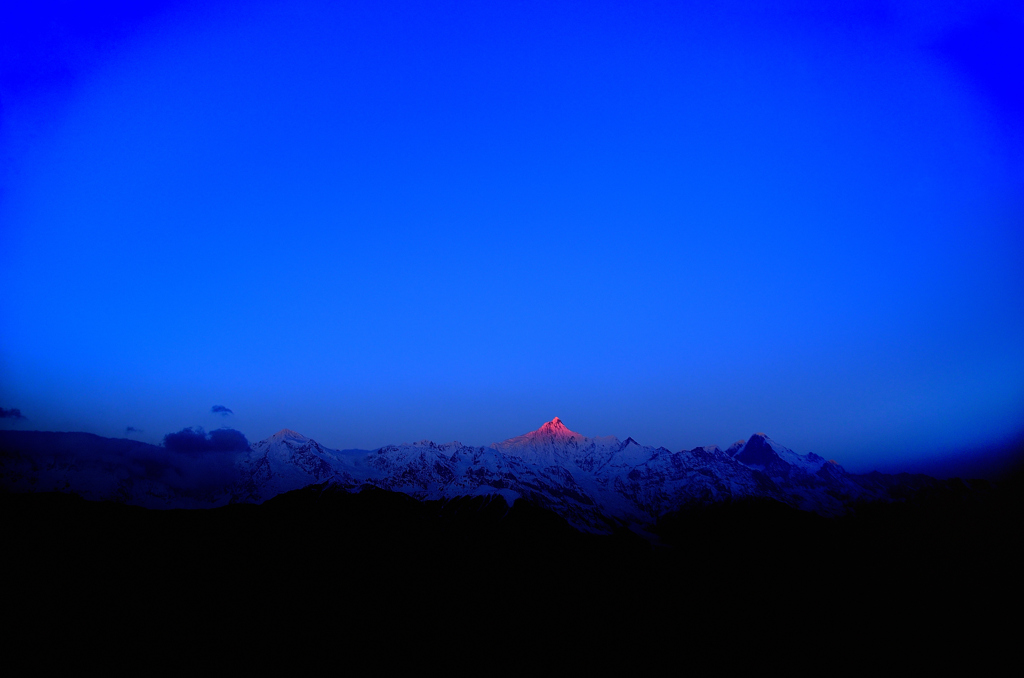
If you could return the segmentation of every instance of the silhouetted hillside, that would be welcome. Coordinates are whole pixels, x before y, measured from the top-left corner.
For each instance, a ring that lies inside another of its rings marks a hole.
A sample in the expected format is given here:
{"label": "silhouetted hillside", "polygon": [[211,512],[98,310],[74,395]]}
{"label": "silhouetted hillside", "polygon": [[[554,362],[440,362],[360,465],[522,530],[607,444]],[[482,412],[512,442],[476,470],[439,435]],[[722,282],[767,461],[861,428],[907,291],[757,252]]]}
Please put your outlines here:
{"label": "silhouetted hillside", "polygon": [[1021,493],[1017,484],[953,484],[902,503],[867,503],[847,518],[827,518],[767,500],[738,501],[689,508],[662,517],[654,544],[628,532],[598,536],[577,531],[556,514],[521,500],[510,506],[499,496],[425,502],[374,487],[352,494],[324,484],[290,492],[259,505],[241,504],[206,510],[152,510],[105,502],[88,502],[63,493],[0,494],[8,582],[8,617],[21,621],[20,629],[45,629],[48,635],[111,636],[116,643],[142,632],[166,638],[202,637],[249,645],[269,633],[308,641],[345,638],[365,649],[479,633],[485,634],[461,651],[472,654],[508,640],[602,647],[614,639],[617,655],[631,642],[680,643],[692,649],[731,643],[732,634],[758,629],[755,645],[784,636],[827,632],[881,640],[889,633],[942,633],[941,624],[965,614],[985,625],[998,601],[1014,596],[1021,548]]}

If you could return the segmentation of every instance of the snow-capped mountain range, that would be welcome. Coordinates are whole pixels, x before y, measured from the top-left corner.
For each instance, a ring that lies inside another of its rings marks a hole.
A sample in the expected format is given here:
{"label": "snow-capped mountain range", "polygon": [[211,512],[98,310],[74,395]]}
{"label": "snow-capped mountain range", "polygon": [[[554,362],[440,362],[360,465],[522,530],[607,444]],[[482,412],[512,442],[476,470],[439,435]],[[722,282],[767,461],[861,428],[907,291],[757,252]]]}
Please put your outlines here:
{"label": "snow-capped mountain range", "polygon": [[[30,453],[20,453],[8,442],[0,459],[0,481],[7,490],[71,490],[89,499],[110,499],[153,508],[198,508],[241,502],[259,503],[284,492],[320,483],[355,492],[368,486],[404,493],[421,500],[451,499],[462,496],[502,495],[509,505],[521,498],[556,512],[578,529],[602,534],[623,525],[642,533],[663,514],[687,505],[750,497],[771,498],[791,506],[827,515],[843,514],[854,500],[890,499],[893,486],[934,482],[925,476],[852,475],[836,463],[813,454],[801,455],[758,433],[723,450],[713,445],[676,452],[640,444],[631,438],[589,437],[570,431],[557,416],[536,430],[487,447],[470,447],[457,442],[439,444],[429,441],[381,447],[375,450],[332,450],[288,428],[225,459],[208,472],[192,469],[154,472],[145,460],[155,458],[163,448],[90,436],[89,440],[125,443],[118,455],[91,453],[65,440],[63,453],[47,452],[46,444]],[[48,434],[55,436],[89,436],[85,434]]]}

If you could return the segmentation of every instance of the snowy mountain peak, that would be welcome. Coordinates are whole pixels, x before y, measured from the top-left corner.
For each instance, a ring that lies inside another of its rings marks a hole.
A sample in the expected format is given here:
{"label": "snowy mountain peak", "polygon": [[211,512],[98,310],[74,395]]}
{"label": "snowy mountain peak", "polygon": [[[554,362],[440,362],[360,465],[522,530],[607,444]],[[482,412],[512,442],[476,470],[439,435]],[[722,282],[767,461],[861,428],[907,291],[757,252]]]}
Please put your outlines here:
{"label": "snowy mountain peak", "polygon": [[764,467],[770,464],[771,462],[779,459],[777,452],[770,439],[762,433],[756,433],[733,455],[735,459],[749,466],[760,467]]}
{"label": "snowy mountain peak", "polygon": [[559,440],[574,437],[583,437],[579,434],[574,432],[567,428],[562,421],[558,417],[554,417],[550,422],[545,422],[539,429],[525,435],[535,438],[551,438]]}
{"label": "snowy mountain peak", "polygon": [[290,429],[284,428],[271,436],[268,440],[275,441],[280,441],[286,439],[291,439],[301,441],[310,440],[307,437]]}
{"label": "snowy mountain peak", "polygon": [[[574,456],[579,453],[581,445],[597,442],[604,444],[613,444],[602,439],[590,439],[567,428],[557,416],[553,420],[545,423],[538,429],[498,443],[493,443],[491,447],[504,453],[531,459],[544,459],[548,462],[561,464],[567,461],[567,456]],[[618,441],[614,439],[614,444],[618,446]]]}
{"label": "snowy mountain peak", "polygon": [[737,441],[727,448],[725,452],[730,456],[733,457],[741,450],[746,443],[746,441],[741,439]]}
{"label": "snowy mountain peak", "polygon": [[790,449],[778,443],[764,433],[755,433],[747,443],[748,446],[752,444],[763,444],[770,448],[778,454],[783,454],[787,453],[794,454]]}
{"label": "snowy mountain peak", "polygon": [[765,470],[771,467],[778,469],[779,465],[797,468],[807,473],[815,473],[825,464],[825,460],[817,455],[813,454],[801,455],[776,442],[763,433],[756,433],[734,453],[730,447],[729,453],[738,461],[750,467]]}

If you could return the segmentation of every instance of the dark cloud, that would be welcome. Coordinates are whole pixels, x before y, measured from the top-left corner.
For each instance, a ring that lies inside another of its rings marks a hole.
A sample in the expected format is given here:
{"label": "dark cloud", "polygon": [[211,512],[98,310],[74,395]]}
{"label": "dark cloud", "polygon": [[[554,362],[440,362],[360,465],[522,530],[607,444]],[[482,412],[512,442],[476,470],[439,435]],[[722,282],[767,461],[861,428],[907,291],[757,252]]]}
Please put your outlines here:
{"label": "dark cloud", "polygon": [[139,433],[144,432],[140,429],[138,429],[132,426],[128,426],[125,430],[126,435],[127,434],[132,433]]}
{"label": "dark cloud", "polygon": [[23,420],[28,419],[20,413],[20,409],[16,408],[7,409],[3,408],[0,408],[0,418],[9,418]]}
{"label": "dark cloud", "polygon": [[[208,436],[203,432],[187,429],[176,434],[169,434],[171,445],[160,446],[126,438],[106,438],[86,433],[19,431],[3,431],[25,435],[5,438],[5,463],[22,464],[27,476],[49,473],[52,480],[63,486],[66,478],[70,478],[76,492],[81,491],[94,499],[117,495],[119,485],[125,482],[145,481],[159,484],[157,494],[169,491],[185,496],[191,496],[202,502],[211,498],[211,493],[220,492],[242,479],[238,465],[248,454],[247,440],[240,432],[229,430],[214,431]],[[185,440],[185,453],[173,441]]]}
{"label": "dark cloud", "polygon": [[241,452],[249,449],[249,444],[245,436],[239,431],[227,428],[222,428],[209,432],[210,451],[225,452]]}
{"label": "dark cloud", "polygon": [[166,434],[164,438],[164,447],[170,451],[194,455],[212,452],[242,452],[249,449],[249,444],[244,434],[236,430],[227,428],[218,429],[207,433],[200,427],[196,429],[187,428],[175,433]]}
{"label": "dark cloud", "polygon": [[223,416],[227,416],[234,413],[233,411],[225,406],[221,405],[215,405],[211,408],[211,412],[214,413],[220,414]]}

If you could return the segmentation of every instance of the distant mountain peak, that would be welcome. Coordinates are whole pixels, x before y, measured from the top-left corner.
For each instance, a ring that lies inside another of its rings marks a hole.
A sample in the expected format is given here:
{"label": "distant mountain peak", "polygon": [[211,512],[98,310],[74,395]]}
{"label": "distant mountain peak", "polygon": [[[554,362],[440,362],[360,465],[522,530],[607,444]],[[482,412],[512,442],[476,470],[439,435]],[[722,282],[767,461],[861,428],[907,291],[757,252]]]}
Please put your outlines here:
{"label": "distant mountain peak", "polygon": [[735,442],[725,450],[726,454],[733,457],[743,448],[747,441],[742,439]]}
{"label": "distant mountain peak", "polygon": [[287,438],[291,438],[301,440],[308,440],[307,437],[293,430],[287,428],[283,428],[271,436],[271,440],[281,440]]}
{"label": "distant mountain peak", "polygon": [[754,433],[745,444],[732,455],[737,460],[749,466],[755,466],[766,467],[774,461],[781,460],[772,440],[762,433]]}
{"label": "distant mountain peak", "polygon": [[789,449],[774,440],[766,434],[762,432],[759,432],[752,435],[745,445],[748,446],[766,445],[776,452],[783,452],[790,451]]}
{"label": "distant mountain peak", "polygon": [[558,439],[564,439],[579,435],[566,427],[557,415],[550,421],[543,424],[540,428],[528,435],[536,437],[550,437]]}
{"label": "distant mountain peak", "polygon": [[[550,421],[543,424],[537,429],[499,443],[493,443],[492,447],[504,451],[512,451],[516,454],[534,454],[526,450],[548,450],[547,454],[554,450],[559,450],[563,452],[578,445],[588,438],[567,428],[559,418],[555,417]],[[562,452],[555,452],[556,456]]]}

